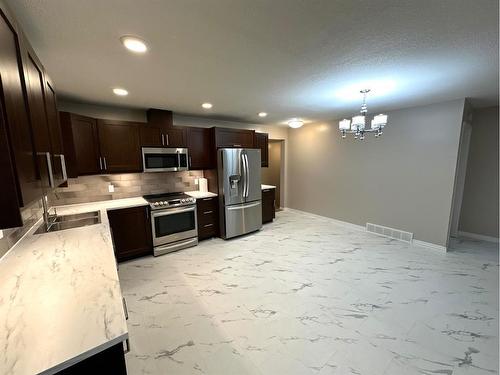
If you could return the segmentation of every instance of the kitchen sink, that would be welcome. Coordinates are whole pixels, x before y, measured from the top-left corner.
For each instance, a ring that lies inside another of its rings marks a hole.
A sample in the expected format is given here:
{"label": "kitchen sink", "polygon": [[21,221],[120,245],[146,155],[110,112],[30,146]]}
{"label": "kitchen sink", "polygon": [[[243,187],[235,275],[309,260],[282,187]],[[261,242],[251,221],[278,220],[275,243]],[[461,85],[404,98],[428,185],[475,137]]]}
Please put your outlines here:
{"label": "kitchen sink", "polygon": [[46,223],[41,224],[33,234],[40,234],[75,228],[92,225],[99,224],[101,221],[100,211],[93,211],[91,212],[87,212],[75,214],[57,216],[51,223],[47,229]]}

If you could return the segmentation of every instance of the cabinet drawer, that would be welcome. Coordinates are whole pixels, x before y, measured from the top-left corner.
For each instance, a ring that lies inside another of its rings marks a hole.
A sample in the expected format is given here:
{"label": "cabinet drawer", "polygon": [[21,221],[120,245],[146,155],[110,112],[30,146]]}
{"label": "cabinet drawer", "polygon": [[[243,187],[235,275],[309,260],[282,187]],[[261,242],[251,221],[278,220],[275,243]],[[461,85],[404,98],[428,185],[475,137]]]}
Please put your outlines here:
{"label": "cabinet drawer", "polygon": [[200,240],[203,239],[212,237],[217,236],[218,228],[218,224],[215,222],[212,223],[198,224],[198,236]]}
{"label": "cabinet drawer", "polygon": [[204,211],[199,211],[197,212],[198,226],[202,226],[205,224],[213,223],[217,223],[218,222],[218,218],[217,211],[213,210],[208,210]]}
{"label": "cabinet drawer", "polygon": [[218,197],[209,197],[205,198],[200,198],[196,199],[197,206],[198,212],[203,211],[212,210],[216,210],[218,205]]}

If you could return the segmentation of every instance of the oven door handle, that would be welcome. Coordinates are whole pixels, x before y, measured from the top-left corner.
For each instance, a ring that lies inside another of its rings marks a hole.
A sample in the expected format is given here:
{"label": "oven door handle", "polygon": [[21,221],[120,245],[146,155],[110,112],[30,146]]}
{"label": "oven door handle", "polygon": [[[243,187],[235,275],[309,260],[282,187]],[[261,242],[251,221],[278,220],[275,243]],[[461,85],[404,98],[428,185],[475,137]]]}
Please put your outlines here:
{"label": "oven door handle", "polygon": [[157,212],[153,211],[151,214],[152,218],[158,217],[171,215],[186,212],[192,212],[196,211],[196,206],[191,206],[193,207],[185,208],[167,208],[160,211],[162,212]]}

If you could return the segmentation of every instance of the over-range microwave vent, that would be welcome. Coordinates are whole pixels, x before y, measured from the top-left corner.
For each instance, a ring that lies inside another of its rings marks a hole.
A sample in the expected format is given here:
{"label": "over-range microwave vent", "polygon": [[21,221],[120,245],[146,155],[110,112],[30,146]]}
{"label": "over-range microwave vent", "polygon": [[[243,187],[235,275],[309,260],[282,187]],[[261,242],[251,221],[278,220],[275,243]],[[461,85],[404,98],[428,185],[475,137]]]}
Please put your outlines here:
{"label": "over-range microwave vent", "polygon": [[366,223],[366,231],[379,235],[390,238],[406,242],[411,243],[413,239],[413,233],[392,228],[370,223]]}

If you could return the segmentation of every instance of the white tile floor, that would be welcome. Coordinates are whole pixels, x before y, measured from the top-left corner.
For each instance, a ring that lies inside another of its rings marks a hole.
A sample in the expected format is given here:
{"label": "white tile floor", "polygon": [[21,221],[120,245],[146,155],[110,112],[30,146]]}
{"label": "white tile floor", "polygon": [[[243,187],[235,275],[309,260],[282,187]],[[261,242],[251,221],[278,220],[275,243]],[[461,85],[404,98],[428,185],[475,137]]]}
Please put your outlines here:
{"label": "white tile floor", "polygon": [[416,374],[473,375],[498,374],[498,252],[495,245],[471,241],[456,242],[454,251],[443,254],[347,228],[325,218],[287,210],[278,213],[277,219],[256,234],[229,241],[217,239],[202,242],[199,246],[156,258],[149,257],[121,264],[119,272],[123,292],[128,304],[131,351],[126,357],[129,374],[319,374],[409,375]]}

